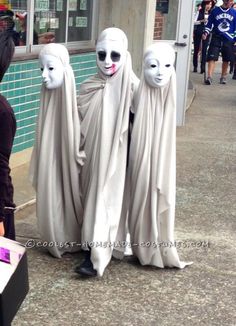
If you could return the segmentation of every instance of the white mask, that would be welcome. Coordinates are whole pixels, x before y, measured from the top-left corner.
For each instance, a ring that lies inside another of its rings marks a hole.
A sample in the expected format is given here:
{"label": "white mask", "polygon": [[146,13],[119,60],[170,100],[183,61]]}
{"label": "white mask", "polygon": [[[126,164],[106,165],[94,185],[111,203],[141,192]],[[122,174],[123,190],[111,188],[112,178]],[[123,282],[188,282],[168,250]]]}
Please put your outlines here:
{"label": "white mask", "polygon": [[123,31],[117,28],[107,28],[101,33],[97,43],[96,49],[97,57],[97,64],[99,68],[105,76],[110,76],[116,73],[124,63],[127,50],[127,40],[126,36]]}
{"label": "white mask", "polygon": [[117,72],[119,69],[123,64],[125,55],[123,50],[122,49],[120,42],[116,41],[112,41],[106,40],[98,43],[96,53],[97,51],[97,64],[100,69],[105,75],[110,76]]}
{"label": "white mask", "polygon": [[62,84],[64,79],[64,68],[63,64],[60,59],[52,55],[46,54],[44,54],[39,57],[40,66],[42,71],[43,82],[46,88],[49,89],[55,89],[61,87]]}
{"label": "white mask", "polygon": [[146,52],[144,59],[144,76],[146,81],[150,86],[155,88],[165,86],[169,81],[173,72],[174,68],[175,53],[172,47],[167,44],[158,43],[149,47]]}

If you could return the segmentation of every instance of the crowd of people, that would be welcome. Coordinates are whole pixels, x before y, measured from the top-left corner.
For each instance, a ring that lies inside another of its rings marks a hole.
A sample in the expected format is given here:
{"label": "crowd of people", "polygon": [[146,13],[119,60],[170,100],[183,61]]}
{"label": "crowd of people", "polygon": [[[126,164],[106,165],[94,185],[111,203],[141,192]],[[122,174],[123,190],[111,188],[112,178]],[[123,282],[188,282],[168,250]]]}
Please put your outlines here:
{"label": "crowd of people", "polygon": [[[215,64],[221,54],[222,57],[222,67],[220,81],[221,84],[227,84],[227,75],[229,70],[233,75],[232,79],[236,79],[236,71],[235,66],[236,50],[235,46],[236,36],[236,3],[232,0],[222,0],[222,3],[219,7],[216,0],[203,0],[199,6],[194,20],[194,31],[193,38],[194,42],[193,65],[193,71],[198,72],[198,65],[199,53],[201,53],[201,66],[200,73],[205,73],[205,84],[210,86],[213,82],[213,76],[215,68]],[[207,72],[206,69],[206,61],[207,63]]]}

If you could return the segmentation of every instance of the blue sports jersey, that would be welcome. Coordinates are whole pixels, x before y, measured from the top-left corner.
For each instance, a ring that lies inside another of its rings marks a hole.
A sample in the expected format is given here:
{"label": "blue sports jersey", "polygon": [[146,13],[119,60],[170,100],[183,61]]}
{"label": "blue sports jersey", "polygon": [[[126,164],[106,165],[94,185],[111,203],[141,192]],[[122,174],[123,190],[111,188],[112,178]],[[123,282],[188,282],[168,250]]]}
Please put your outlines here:
{"label": "blue sports jersey", "polygon": [[225,9],[221,7],[215,7],[210,14],[208,20],[207,24],[205,26],[205,33],[209,34],[211,32],[224,37],[228,39],[229,40],[233,41],[235,40],[236,32],[236,10],[232,8]]}

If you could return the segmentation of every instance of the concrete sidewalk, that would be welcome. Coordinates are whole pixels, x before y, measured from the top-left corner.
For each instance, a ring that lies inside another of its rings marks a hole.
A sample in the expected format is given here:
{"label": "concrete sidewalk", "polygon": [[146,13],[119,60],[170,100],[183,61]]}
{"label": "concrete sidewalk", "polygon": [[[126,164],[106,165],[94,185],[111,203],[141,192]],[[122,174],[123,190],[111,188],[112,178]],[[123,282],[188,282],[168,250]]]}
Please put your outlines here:
{"label": "concrete sidewalk", "polygon": [[[203,75],[190,73],[190,78],[195,87],[189,98],[191,106],[187,113],[185,126],[177,129],[177,194],[176,217],[176,238],[180,247],[178,251],[182,260],[195,262],[194,264],[182,270],[172,269],[159,269],[152,267],[142,267],[133,257],[127,258],[123,261],[112,260],[101,279],[80,279],[73,271],[75,264],[83,258],[81,253],[65,255],[63,259],[59,260],[50,256],[45,249],[35,246],[28,250],[28,257],[30,284],[30,291],[13,322],[12,326],[31,325],[69,326],[74,325],[97,325],[101,326],[120,325],[174,326],[225,325],[232,326],[236,324],[235,304],[236,300],[235,244],[236,236],[236,202],[235,198],[236,184],[236,82],[230,79],[227,85],[219,85],[219,73],[215,73],[216,81],[212,86],[203,86]],[[18,212],[16,220],[17,239],[24,244],[30,239],[36,242],[39,236],[36,228],[35,206],[32,205]],[[13,178],[15,186],[15,198],[18,206],[33,199],[35,195],[26,177],[28,166],[23,166],[13,170]],[[191,101],[196,90],[196,97]]]}

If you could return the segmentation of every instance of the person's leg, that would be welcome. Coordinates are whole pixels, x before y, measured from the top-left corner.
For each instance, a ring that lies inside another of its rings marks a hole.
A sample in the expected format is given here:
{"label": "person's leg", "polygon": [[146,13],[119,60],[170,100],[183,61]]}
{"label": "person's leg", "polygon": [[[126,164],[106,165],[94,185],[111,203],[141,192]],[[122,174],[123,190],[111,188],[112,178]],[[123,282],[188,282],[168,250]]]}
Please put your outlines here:
{"label": "person's leg", "polygon": [[198,62],[198,57],[200,48],[201,40],[201,35],[199,35],[195,33],[194,36],[194,45],[193,62],[193,67],[194,67],[193,71],[196,72],[197,72]]}
{"label": "person's leg", "polygon": [[205,79],[205,84],[207,85],[211,85],[212,83],[212,77],[214,72],[215,66],[215,62],[214,60],[210,60],[209,62],[208,60],[208,72],[206,80]]}
{"label": "person's leg", "polygon": [[97,272],[93,267],[93,265],[91,259],[91,248],[87,248],[89,249],[84,252],[85,257],[81,264],[77,265],[74,270],[77,273],[83,276],[91,277],[95,277],[97,276]]}
{"label": "person's leg", "polygon": [[209,43],[209,35],[208,38],[206,40],[202,41],[202,46],[201,61],[201,69],[200,73],[205,73],[206,60],[207,54],[207,50]]}
{"label": "person's leg", "polygon": [[229,73],[232,74],[233,72],[234,65],[234,61],[230,61],[230,66],[229,64],[230,68],[230,69]]}
{"label": "person's leg", "polygon": [[232,79],[236,80],[236,64],[235,62],[233,70],[233,74]]}
{"label": "person's leg", "polygon": [[226,77],[228,73],[229,62],[227,61],[223,61],[222,64],[222,68],[221,77]]}
{"label": "person's leg", "polygon": [[5,215],[4,225],[5,233],[4,237],[9,238],[7,239],[15,240],[15,231],[14,216],[14,212],[10,212],[6,214]]}
{"label": "person's leg", "polygon": [[215,61],[213,60],[209,61],[208,62],[208,77],[212,78],[214,72],[215,66]]}
{"label": "person's leg", "polygon": [[228,73],[229,63],[233,61],[234,57],[233,48],[233,43],[229,41],[225,40],[224,40],[221,51],[222,53],[222,68],[220,82],[222,84],[226,84],[226,77]]}
{"label": "person's leg", "polygon": [[222,64],[222,68],[220,80],[220,84],[226,84],[227,82],[226,77],[228,72],[229,62],[227,61],[223,61]]}
{"label": "person's leg", "polygon": [[206,80],[205,79],[205,84],[210,85],[212,84],[212,78],[214,71],[215,67],[215,63],[218,59],[220,50],[220,39],[214,35],[212,35],[212,37],[209,48],[208,49],[207,55],[208,69],[208,74]]}
{"label": "person's leg", "polygon": [[236,79],[236,45],[234,45],[233,48],[233,53],[234,61],[233,59],[234,62],[232,72],[233,74],[232,79]]}

